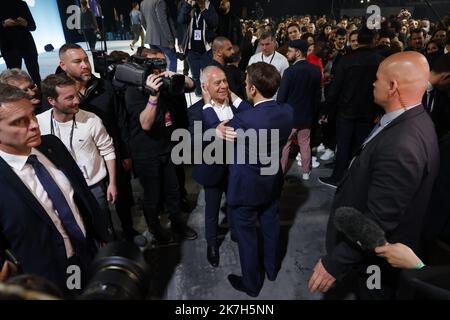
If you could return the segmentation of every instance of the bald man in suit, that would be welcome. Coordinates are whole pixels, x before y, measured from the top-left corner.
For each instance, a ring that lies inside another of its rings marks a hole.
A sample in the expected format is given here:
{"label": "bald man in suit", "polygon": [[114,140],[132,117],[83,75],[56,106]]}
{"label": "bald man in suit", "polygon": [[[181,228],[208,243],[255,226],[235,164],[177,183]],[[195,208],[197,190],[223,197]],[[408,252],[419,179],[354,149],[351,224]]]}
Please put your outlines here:
{"label": "bald man in suit", "polygon": [[[419,243],[422,226],[434,181],[439,169],[439,155],[437,139],[432,120],[421,104],[422,97],[428,85],[429,67],[425,57],[418,52],[405,52],[392,55],[381,63],[378,69],[374,89],[375,102],[385,110],[385,114],[364,143],[352,161],[347,173],[338,186],[328,224],[326,243],[328,253],[318,261],[309,282],[309,287],[312,292],[317,291],[326,292],[336,282],[354,269],[357,273],[358,285],[357,294],[360,299],[395,299],[399,269],[392,267],[373,252],[363,251],[355,243],[351,243],[334,225],[334,215],[337,208],[345,206],[355,208],[374,221],[385,231],[387,242],[392,243],[399,242],[407,245],[415,252],[419,252]],[[381,289],[371,291],[367,286],[367,280],[370,275],[367,271],[370,265],[380,266]]]}

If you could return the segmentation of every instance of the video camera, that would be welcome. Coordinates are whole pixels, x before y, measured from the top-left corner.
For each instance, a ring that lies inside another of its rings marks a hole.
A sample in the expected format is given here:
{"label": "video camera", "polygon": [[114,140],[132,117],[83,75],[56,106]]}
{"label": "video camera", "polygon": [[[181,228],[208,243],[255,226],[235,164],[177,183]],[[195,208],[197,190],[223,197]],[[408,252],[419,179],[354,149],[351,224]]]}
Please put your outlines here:
{"label": "video camera", "polygon": [[[167,63],[164,59],[154,58],[149,58],[137,56],[133,56],[128,63],[117,65],[115,71],[114,80],[124,84],[138,87],[146,91],[151,94],[155,94],[154,90],[146,86],[146,81],[149,75],[153,73],[154,70],[160,70],[165,71],[167,67]],[[184,75],[176,74],[171,77],[162,77],[162,86],[160,87],[160,91],[167,92],[172,95],[176,95],[184,93],[185,81]]]}
{"label": "video camera", "polygon": [[94,50],[92,51],[94,67],[94,71],[99,74],[103,79],[110,80],[114,78],[115,71],[118,65],[122,64],[124,61],[123,57],[114,57],[101,50],[97,51]]}

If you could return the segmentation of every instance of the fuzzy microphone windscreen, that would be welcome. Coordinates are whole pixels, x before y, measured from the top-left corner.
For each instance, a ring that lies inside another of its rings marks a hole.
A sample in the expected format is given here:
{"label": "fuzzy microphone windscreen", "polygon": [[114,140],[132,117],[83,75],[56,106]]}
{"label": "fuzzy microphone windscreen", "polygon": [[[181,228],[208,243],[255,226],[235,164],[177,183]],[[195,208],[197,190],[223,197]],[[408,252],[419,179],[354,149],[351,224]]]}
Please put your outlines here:
{"label": "fuzzy microphone windscreen", "polygon": [[376,247],[384,245],[387,242],[385,238],[385,233],[378,224],[371,219],[365,216],[360,212],[354,208],[350,207],[340,207],[335,211],[334,223],[337,229],[343,233],[353,242],[359,245],[364,250],[372,250]]}

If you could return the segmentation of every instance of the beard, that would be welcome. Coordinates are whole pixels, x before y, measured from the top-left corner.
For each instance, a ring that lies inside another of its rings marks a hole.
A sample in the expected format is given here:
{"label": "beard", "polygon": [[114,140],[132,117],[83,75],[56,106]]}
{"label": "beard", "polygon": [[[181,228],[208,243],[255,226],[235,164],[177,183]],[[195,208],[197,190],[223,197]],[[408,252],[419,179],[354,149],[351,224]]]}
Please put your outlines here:
{"label": "beard", "polygon": [[225,64],[228,64],[233,62],[233,57],[231,56],[224,56],[223,59]]}

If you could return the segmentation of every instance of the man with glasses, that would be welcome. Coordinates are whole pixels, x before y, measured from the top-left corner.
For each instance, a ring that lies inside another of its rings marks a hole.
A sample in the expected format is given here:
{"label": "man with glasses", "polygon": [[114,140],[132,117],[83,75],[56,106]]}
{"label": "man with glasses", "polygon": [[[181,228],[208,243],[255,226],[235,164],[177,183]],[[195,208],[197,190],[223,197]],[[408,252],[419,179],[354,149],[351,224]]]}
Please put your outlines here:
{"label": "man with glasses", "polygon": [[42,112],[41,99],[41,95],[39,91],[39,87],[34,83],[28,73],[24,71],[17,68],[9,69],[3,71],[0,75],[0,83],[7,84],[17,87],[23,91],[28,95],[30,101],[35,109],[35,113],[38,114]]}

